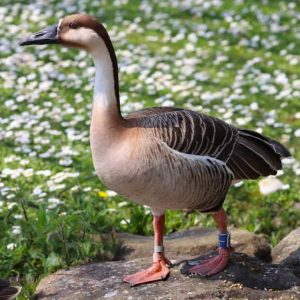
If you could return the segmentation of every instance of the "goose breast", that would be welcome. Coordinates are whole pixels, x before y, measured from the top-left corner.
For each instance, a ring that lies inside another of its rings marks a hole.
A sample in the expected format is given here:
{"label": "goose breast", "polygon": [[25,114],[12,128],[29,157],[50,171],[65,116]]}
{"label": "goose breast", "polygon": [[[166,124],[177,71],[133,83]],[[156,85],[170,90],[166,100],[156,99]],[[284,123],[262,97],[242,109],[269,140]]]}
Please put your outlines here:
{"label": "goose breast", "polygon": [[107,156],[94,161],[96,172],[101,179],[108,187],[138,203],[144,204],[156,209],[196,209],[204,211],[216,210],[221,207],[233,177],[231,172],[222,161],[210,157],[195,155],[183,154],[169,147],[162,141],[145,132],[140,135],[135,135],[137,140],[127,139],[123,138],[119,145],[107,152]]}

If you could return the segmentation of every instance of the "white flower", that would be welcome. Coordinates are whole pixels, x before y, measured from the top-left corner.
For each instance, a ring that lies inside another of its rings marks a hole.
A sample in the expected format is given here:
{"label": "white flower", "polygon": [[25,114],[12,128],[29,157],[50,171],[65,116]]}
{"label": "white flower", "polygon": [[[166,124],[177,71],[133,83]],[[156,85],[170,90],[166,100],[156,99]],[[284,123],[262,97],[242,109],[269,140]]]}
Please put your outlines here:
{"label": "white flower", "polygon": [[16,220],[23,219],[23,216],[19,214],[15,214],[14,217]]}
{"label": "white flower", "polygon": [[278,85],[279,84],[284,85],[288,83],[288,79],[286,75],[287,74],[281,73],[280,73],[276,76],[275,81]]}
{"label": "white flower", "polygon": [[39,195],[43,192],[41,188],[39,187],[35,187],[32,193],[35,195]]}
{"label": "white flower", "polygon": [[288,60],[290,65],[296,65],[300,62],[299,61],[296,57],[293,57]]}
{"label": "white flower", "polygon": [[17,245],[14,243],[10,243],[7,245],[7,249],[10,250],[14,250],[15,249]]}
{"label": "white flower", "polygon": [[254,111],[255,111],[259,109],[259,106],[257,102],[254,102],[250,104],[250,109]]}
{"label": "white flower", "polygon": [[293,170],[295,174],[295,175],[300,176],[300,168],[298,167],[294,167]]}
{"label": "white flower", "polygon": [[163,104],[160,105],[167,107],[174,107],[175,105],[175,103],[174,102],[170,100],[167,100],[161,103]]}
{"label": "white flower", "polygon": [[7,163],[13,162],[17,160],[20,160],[20,158],[14,155],[12,155],[4,158],[4,162]]}
{"label": "white flower", "polygon": [[15,202],[9,202],[11,203],[7,203],[7,207],[9,210],[16,206],[18,204]]}
{"label": "white flower", "polygon": [[296,137],[300,137],[300,129],[296,129],[298,130],[295,130],[294,134]]}
{"label": "white flower", "polygon": [[242,181],[236,181],[238,182],[234,183],[234,187],[239,187],[243,185],[245,183]]}
{"label": "white flower", "polygon": [[28,177],[32,176],[34,173],[33,169],[29,168],[31,169],[27,169],[23,171],[23,176]]}
{"label": "white flower", "polygon": [[40,170],[36,172],[36,175],[49,176],[51,175],[51,170]]}
{"label": "white flower", "polygon": [[59,199],[55,198],[50,198],[49,197],[48,202],[56,204],[62,203],[61,202]]}
{"label": "white flower", "polygon": [[293,88],[296,89],[300,89],[300,81],[298,78],[296,81],[295,79],[292,83]]}
{"label": "white flower", "polygon": [[109,197],[113,197],[117,195],[117,193],[116,192],[111,190],[107,190],[106,192]]}
{"label": "white flower", "polygon": [[79,190],[79,186],[77,185],[74,186],[69,190],[73,192],[75,191],[78,191]]}
{"label": "white flower", "polygon": [[278,170],[276,176],[276,177],[281,176],[285,173],[284,172],[283,170]]}
{"label": "white flower", "polygon": [[249,117],[241,117],[236,119],[236,123],[240,126],[242,126],[246,125],[249,121]]}
{"label": "white flower", "polygon": [[16,225],[12,227],[12,234],[17,235],[21,234],[21,227],[18,225]]}
{"label": "white flower", "polygon": [[50,204],[48,205],[48,209],[53,209],[57,207],[59,205],[63,203],[63,201],[62,203],[59,199],[55,198],[49,198],[48,201]]}
{"label": "white flower", "polygon": [[266,195],[267,195],[282,189],[284,185],[283,184],[279,179],[270,177],[268,178],[264,178],[259,181],[259,187],[261,194]]}
{"label": "white flower", "polygon": [[284,158],[283,157],[282,162],[284,165],[289,165],[290,166],[294,164],[295,160],[293,157],[286,157],[288,158]]}
{"label": "white flower", "polygon": [[128,202],[126,201],[121,201],[123,202],[119,202],[118,205],[119,208],[124,207],[128,205]]}
{"label": "white flower", "polygon": [[129,219],[124,220],[126,219],[124,219],[120,221],[120,224],[122,225],[126,225],[131,222],[130,221]]}
{"label": "white flower", "polygon": [[66,159],[61,159],[59,160],[59,164],[63,166],[70,166],[73,162],[73,160],[69,157],[64,158]]}
{"label": "white flower", "polygon": [[64,189],[66,185],[64,184],[55,184],[54,182],[50,181],[48,181],[47,184],[48,187],[50,192],[52,192],[60,189]]}

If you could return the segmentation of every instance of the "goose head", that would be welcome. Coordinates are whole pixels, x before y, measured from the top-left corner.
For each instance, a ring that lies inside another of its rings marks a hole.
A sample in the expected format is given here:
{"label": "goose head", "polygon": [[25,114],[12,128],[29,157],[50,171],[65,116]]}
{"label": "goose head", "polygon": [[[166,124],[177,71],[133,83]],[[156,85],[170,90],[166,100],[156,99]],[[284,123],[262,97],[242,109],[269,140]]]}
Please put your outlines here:
{"label": "goose head", "polygon": [[109,49],[111,43],[107,32],[103,25],[94,18],[90,16],[82,14],[75,14],[67,16],[59,21],[57,25],[50,26],[35,33],[20,41],[21,46],[33,45],[56,44],[60,44],[64,46],[78,48],[86,50],[91,53],[95,48],[99,48],[99,44],[104,43]]}
{"label": "goose head", "polygon": [[[36,33],[31,35],[19,42],[21,46],[33,45],[56,44],[69,47],[77,48],[85,50],[91,54],[94,60],[96,69],[95,88],[95,94],[108,95],[113,91],[114,91],[115,96],[110,98],[117,102],[118,113],[120,113],[119,94],[118,71],[117,58],[110,38],[104,26],[93,17],[83,14],[73,14],[65,17],[59,21],[57,25],[50,26]],[[108,102],[113,104],[113,101]]]}

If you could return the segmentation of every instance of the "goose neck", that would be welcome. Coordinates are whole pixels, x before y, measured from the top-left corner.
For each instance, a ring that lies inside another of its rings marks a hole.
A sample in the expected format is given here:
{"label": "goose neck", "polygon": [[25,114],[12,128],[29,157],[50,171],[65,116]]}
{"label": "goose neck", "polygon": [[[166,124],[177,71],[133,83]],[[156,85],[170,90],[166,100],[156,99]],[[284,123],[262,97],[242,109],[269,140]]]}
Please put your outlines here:
{"label": "goose neck", "polygon": [[94,87],[93,106],[97,111],[101,111],[105,112],[109,114],[119,115],[121,117],[119,101],[118,71],[118,68],[116,56],[111,44],[111,49],[105,42],[101,42],[95,51],[90,51],[93,57],[95,68],[95,80]]}

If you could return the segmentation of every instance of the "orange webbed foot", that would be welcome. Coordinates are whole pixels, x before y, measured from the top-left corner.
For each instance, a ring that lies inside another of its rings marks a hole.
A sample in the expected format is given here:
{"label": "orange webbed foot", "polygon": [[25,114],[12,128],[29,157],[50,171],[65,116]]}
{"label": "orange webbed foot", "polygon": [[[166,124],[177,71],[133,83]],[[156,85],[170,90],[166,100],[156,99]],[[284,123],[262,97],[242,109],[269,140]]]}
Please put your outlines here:
{"label": "orange webbed foot", "polygon": [[229,262],[229,256],[231,251],[228,247],[228,249],[219,249],[219,253],[217,256],[209,258],[210,259],[203,260],[198,263],[190,268],[189,271],[190,274],[196,274],[198,275],[207,277],[212,276],[224,270],[227,266]]}
{"label": "orange webbed foot", "polygon": [[123,281],[129,283],[133,286],[135,286],[141,284],[148,283],[156,281],[163,280],[167,278],[170,272],[169,268],[170,268],[171,264],[169,260],[165,258],[164,258],[157,261],[154,261],[152,266],[149,268],[131,275],[128,275],[123,278]]}

